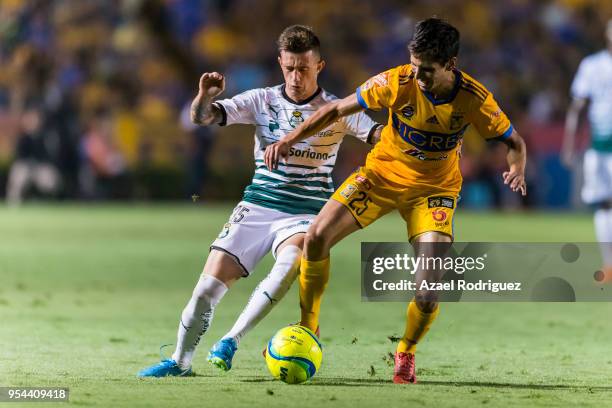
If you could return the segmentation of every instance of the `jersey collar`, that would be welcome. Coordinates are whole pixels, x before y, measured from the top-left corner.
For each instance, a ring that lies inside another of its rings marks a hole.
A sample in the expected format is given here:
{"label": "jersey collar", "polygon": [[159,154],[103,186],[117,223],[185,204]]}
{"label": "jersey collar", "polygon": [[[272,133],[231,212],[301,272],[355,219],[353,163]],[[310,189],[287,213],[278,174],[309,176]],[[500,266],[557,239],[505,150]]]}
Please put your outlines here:
{"label": "jersey collar", "polygon": [[283,84],[281,88],[282,94],[285,99],[289,102],[296,105],[304,105],[309,103],[310,102],[321,93],[321,89],[319,86],[317,89],[311,96],[304,100],[300,102],[298,102],[294,100],[288,96],[285,90],[285,84]]}
{"label": "jersey collar", "polygon": [[453,101],[459,91],[462,77],[461,71],[454,69],[453,71],[455,74],[455,81],[452,92],[448,97],[440,99],[436,99],[433,94],[427,91],[421,91],[433,105],[437,105],[449,103]]}

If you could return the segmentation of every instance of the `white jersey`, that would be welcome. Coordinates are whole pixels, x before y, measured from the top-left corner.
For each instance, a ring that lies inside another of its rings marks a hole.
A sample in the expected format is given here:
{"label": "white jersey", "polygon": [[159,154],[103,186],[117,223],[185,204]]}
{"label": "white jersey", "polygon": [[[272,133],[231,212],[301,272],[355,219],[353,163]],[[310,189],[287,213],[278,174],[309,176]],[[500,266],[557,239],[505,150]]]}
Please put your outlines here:
{"label": "white jersey", "polygon": [[581,62],[571,87],[571,93],[573,98],[589,99],[590,103],[588,112],[588,116],[591,128],[592,148],[599,151],[612,151],[612,53],[606,49],[586,57]]}
{"label": "white jersey", "polygon": [[285,92],[283,84],[274,87],[254,89],[247,91],[228,99],[219,100],[213,103],[222,111],[223,118],[220,125],[243,124],[255,125],[255,173],[251,184],[245,188],[243,200],[261,206],[292,214],[317,214],[334,191],[331,175],[343,137],[348,133],[367,143],[378,125],[362,112],[342,118],[322,131],[291,147],[286,163],[281,161],[277,169],[269,172],[264,163],[264,153],[267,146],[278,141],[297,127],[321,106],[338,99],[320,88],[308,100],[298,103],[290,99]]}

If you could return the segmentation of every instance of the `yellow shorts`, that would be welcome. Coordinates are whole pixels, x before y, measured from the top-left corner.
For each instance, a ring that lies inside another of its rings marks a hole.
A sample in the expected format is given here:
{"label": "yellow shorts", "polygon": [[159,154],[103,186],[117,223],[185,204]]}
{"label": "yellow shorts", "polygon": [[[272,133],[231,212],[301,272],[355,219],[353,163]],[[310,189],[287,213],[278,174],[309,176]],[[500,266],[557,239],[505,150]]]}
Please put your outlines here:
{"label": "yellow shorts", "polygon": [[429,185],[407,186],[399,185],[384,179],[371,170],[365,167],[361,167],[346,179],[342,185],[333,194],[332,198],[347,207],[359,225],[363,228],[371,224],[379,218],[395,209],[399,211],[402,217],[406,221],[409,240],[425,232],[436,231],[453,237],[453,217],[458,198],[458,192],[433,187]]}

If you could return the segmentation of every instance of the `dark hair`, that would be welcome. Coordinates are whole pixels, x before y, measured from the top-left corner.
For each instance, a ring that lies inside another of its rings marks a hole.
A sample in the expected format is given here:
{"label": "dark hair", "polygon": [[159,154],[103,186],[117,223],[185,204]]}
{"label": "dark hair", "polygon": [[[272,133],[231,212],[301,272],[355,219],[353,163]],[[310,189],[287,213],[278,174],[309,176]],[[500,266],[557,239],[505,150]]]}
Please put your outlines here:
{"label": "dark hair", "polygon": [[460,35],[458,30],[453,26],[447,22],[438,18],[429,18],[416,23],[415,30],[412,41],[408,45],[409,52],[416,56],[434,61],[444,65],[453,57],[458,56]]}
{"label": "dark hair", "polygon": [[320,42],[318,37],[314,33],[310,27],[302,25],[293,25],[286,28],[280,35],[277,42],[279,52],[281,51],[285,51],[293,53],[301,53],[313,50],[316,54],[320,55]]}

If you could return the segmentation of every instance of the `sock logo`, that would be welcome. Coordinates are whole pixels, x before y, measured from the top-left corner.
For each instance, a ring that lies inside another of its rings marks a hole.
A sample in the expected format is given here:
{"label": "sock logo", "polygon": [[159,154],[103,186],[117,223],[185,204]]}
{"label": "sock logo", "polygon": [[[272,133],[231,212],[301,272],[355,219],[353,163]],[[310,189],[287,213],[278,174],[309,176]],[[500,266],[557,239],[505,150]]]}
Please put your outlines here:
{"label": "sock logo", "polygon": [[[195,340],[194,346],[197,346],[199,343],[203,334],[208,330],[213,313],[213,310],[211,310],[206,312],[202,313],[201,318],[203,324],[202,327]],[[185,327],[184,324],[183,327]]]}
{"label": "sock logo", "polygon": [[272,298],[267,291],[264,291],[263,293],[269,300],[271,304],[275,304],[273,303],[277,302],[277,299]]}

